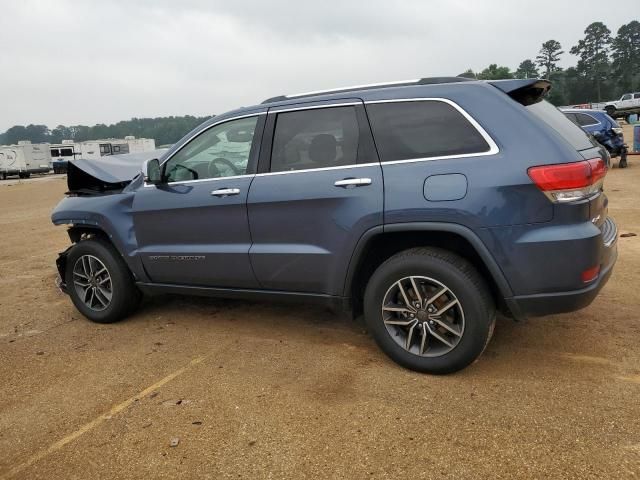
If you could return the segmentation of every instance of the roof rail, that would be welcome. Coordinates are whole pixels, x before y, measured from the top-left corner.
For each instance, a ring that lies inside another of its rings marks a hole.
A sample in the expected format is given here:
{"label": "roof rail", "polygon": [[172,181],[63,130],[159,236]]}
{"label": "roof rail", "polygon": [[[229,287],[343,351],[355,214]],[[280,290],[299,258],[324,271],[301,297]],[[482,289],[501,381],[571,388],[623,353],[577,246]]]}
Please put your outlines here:
{"label": "roof rail", "polygon": [[465,82],[475,80],[462,77],[426,77],[428,78],[381,83],[353,86],[309,92],[295,94],[283,95],[272,97],[262,102],[264,104],[288,100],[298,98],[302,98],[334,93],[342,93],[354,91],[366,90],[389,87],[405,86],[424,85]]}

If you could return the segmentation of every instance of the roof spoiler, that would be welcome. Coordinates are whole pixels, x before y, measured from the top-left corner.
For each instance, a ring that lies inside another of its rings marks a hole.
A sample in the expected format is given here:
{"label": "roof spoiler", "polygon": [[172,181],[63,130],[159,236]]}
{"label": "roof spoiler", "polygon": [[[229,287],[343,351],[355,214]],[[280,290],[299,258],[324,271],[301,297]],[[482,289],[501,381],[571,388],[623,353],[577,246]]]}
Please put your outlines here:
{"label": "roof spoiler", "polygon": [[489,81],[490,84],[499,89],[511,97],[512,99],[525,106],[531,105],[540,101],[547,95],[551,88],[551,81],[540,79],[511,79],[507,80],[503,80]]}

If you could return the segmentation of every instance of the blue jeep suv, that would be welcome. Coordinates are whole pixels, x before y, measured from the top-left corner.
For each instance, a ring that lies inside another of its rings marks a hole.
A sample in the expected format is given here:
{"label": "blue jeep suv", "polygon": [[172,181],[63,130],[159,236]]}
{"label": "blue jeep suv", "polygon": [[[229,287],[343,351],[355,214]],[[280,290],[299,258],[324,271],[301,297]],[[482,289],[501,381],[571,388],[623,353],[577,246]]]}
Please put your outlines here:
{"label": "blue jeep suv", "polygon": [[69,163],[69,192],[52,213],[53,224],[67,224],[72,245],[58,257],[59,284],[83,315],[96,322],[115,322],[134,311],[143,294],[167,293],[313,302],[363,315],[369,330],[381,349],[400,365],[422,372],[445,373],[461,370],[479,357],[492,336],[497,310],[516,319],[576,310],[588,305],[609,278],[617,256],[615,223],[607,215],[607,200],[602,188],[607,169],[602,148],[544,99],[551,84],[541,80],[473,81],[457,78],[427,78],[421,80],[276,97],[259,104],[220,115],[201,125],[157,158],[137,159],[80,160]]}

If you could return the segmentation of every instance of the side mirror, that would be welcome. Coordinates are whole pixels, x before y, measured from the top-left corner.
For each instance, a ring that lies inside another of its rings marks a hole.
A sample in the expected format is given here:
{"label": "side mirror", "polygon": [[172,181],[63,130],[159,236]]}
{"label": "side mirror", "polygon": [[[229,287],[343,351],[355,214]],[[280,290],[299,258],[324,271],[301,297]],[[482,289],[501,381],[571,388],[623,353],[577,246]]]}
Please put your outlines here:
{"label": "side mirror", "polygon": [[145,183],[152,184],[157,184],[162,183],[162,178],[160,165],[158,159],[154,158],[144,162],[142,171]]}

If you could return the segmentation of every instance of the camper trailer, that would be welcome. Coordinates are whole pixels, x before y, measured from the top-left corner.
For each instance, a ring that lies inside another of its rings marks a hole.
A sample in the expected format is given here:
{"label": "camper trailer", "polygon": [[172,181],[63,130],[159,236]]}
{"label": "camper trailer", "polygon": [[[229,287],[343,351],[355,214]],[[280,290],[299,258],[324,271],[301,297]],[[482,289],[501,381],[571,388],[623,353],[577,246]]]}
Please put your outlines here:
{"label": "camper trailer", "polygon": [[128,144],[130,153],[139,153],[156,150],[155,139],[141,138],[137,138],[134,136],[125,136],[125,140]]}
{"label": "camper trailer", "polygon": [[94,140],[81,142],[76,144],[76,150],[79,150],[79,158],[84,159],[98,159],[104,156],[116,155],[129,153],[129,146],[125,140],[117,139],[105,139],[103,140]]}
{"label": "camper trailer", "polygon": [[62,140],[61,144],[50,144],[50,150],[52,162],[53,173],[66,173],[69,160],[73,160],[79,153],[76,146],[72,140]]}
{"label": "camper trailer", "polygon": [[13,175],[17,175],[21,178],[27,178],[33,173],[45,173],[49,172],[51,164],[51,160],[49,144],[32,144],[28,141],[21,141],[16,145],[4,146],[0,147],[0,174],[4,180],[9,176]]}

